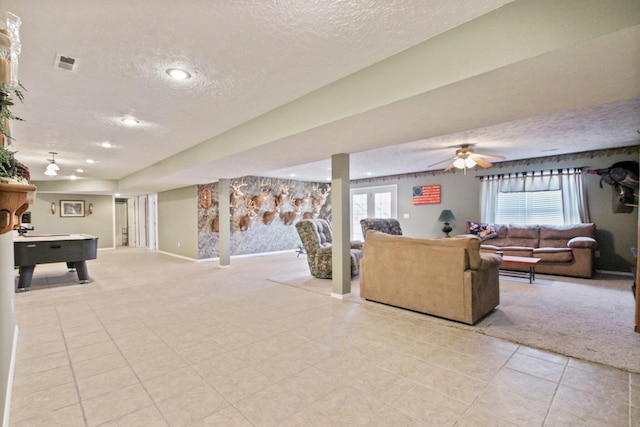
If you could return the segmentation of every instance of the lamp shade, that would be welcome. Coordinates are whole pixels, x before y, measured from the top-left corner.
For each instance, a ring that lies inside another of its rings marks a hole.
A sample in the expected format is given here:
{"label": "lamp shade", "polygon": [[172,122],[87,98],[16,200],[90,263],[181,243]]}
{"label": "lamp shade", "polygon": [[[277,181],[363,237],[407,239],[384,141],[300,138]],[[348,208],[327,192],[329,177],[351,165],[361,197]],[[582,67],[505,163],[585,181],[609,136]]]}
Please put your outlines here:
{"label": "lamp shade", "polygon": [[439,222],[451,222],[456,221],[456,219],[451,210],[443,210],[440,215],[438,219]]}

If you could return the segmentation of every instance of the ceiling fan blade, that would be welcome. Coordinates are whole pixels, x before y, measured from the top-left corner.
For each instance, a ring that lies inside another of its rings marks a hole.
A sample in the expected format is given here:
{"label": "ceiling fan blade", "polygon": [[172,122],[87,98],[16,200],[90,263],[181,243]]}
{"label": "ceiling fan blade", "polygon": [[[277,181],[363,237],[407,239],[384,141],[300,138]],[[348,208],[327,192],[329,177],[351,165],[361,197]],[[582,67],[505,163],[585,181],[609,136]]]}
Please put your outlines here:
{"label": "ceiling fan blade", "polygon": [[450,164],[443,170],[447,171],[452,169],[453,167],[454,169],[454,164],[452,163]]}
{"label": "ceiling fan blade", "polygon": [[483,158],[487,158],[499,160],[506,160],[506,157],[497,155],[482,154],[478,153],[474,153],[475,156]]}
{"label": "ceiling fan blade", "polygon": [[481,158],[476,156],[472,156],[474,161],[480,166],[484,168],[488,168],[492,166],[493,165],[489,162]]}
{"label": "ceiling fan blade", "polygon": [[[428,168],[442,164],[447,162],[451,162],[453,160],[449,159],[447,159],[427,166]],[[452,159],[455,160],[455,159],[456,158]]]}

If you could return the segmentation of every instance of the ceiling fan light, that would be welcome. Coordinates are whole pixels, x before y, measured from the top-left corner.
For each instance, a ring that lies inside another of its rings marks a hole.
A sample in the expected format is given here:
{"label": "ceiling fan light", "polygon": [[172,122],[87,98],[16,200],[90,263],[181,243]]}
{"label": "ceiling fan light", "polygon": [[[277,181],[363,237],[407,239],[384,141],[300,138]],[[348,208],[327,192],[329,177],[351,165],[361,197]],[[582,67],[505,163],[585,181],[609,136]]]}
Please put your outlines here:
{"label": "ceiling fan light", "polygon": [[465,159],[461,158],[457,158],[453,163],[453,166],[459,169],[464,169],[465,167]]}
{"label": "ceiling fan light", "polygon": [[53,162],[49,164],[46,169],[49,170],[58,171],[60,170],[59,166],[55,163],[53,163]]}
{"label": "ceiling fan light", "polygon": [[48,176],[56,176],[57,174],[57,172],[55,170],[47,168],[47,169],[44,174]]}
{"label": "ceiling fan light", "polygon": [[473,168],[476,164],[476,163],[473,159],[469,157],[464,160],[464,166],[467,168]]}
{"label": "ceiling fan light", "polygon": [[166,70],[166,73],[174,79],[177,80],[185,80],[191,78],[191,74],[188,72],[184,70],[175,68],[171,68]]}

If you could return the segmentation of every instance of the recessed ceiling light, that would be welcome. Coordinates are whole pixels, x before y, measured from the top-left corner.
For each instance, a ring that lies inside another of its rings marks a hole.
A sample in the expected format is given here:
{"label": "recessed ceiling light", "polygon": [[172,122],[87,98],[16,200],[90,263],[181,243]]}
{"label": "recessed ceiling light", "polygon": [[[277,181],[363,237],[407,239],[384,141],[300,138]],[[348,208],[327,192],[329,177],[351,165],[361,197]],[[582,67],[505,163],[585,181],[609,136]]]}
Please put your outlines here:
{"label": "recessed ceiling light", "polygon": [[295,173],[292,173],[288,175],[291,177],[295,177],[296,176]]}
{"label": "recessed ceiling light", "polygon": [[368,176],[371,176],[372,174],[372,172],[366,172],[367,177]]}
{"label": "recessed ceiling light", "polygon": [[138,124],[139,122],[140,121],[132,117],[125,117],[120,120],[123,122],[123,123],[129,126],[133,126]]}
{"label": "recessed ceiling light", "polygon": [[68,178],[71,180],[76,180],[77,178],[77,176],[73,175],[72,175]]}
{"label": "recessed ceiling light", "polygon": [[110,142],[106,141],[104,143],[103,141],[100,145],[105,148],[109,148],[113,146],[112,145]]}
{"label": "recessed ceiling light", "polygon": [[326,179],[327,181],[331,181],[331,177],[327,177]]}
{"label": "recessed ceiling light", "polygon": [[83,169],[79,168],[75,170],[77,171],[75,172],[79,173],[83,173],[84,171]]}
{"label": "recessed ceiling light", "polygon": [[86,162],[90,164],[92,164],[96,162],[92,159],[87,159]]}
{"label": "recessed ceiling light", "polygon": [[176,80],[185,80],[190,78],[191,74],[184,70],[175,68],[171,68],[166,70],[166,73],[171,77]]}

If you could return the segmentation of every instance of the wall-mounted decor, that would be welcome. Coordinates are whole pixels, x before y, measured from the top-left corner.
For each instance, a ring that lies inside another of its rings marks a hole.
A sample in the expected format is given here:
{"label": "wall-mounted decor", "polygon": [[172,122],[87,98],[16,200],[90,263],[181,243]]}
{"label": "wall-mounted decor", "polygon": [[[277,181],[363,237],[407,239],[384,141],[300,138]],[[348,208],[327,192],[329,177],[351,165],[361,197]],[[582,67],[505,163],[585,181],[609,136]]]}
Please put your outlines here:
{"label": "wall-mounted decor", "polygon": [[60,217],[85,217],[85,201],[81,200],[60,200]]}
{"label": "wall-mounted decor", "polygon": [[413,205],[430,204],[437,204],[441,203],[441,187],[437,184],[438,185],[417,186],[413,187]]}
{"label": "wall-mounted decor", "polygon": [[199,195],[200,199],[200,205],[203,209],[207,209],[211,206],[212,202],[212,194],[211,189],[207,187],[203,187],[201,190]]}
{"label": "wall-mounted decor", "polygon": [[55,215],[57,207],[56,203],[55,202],[51,202],[50,209],[51,213],[54,215]]}

